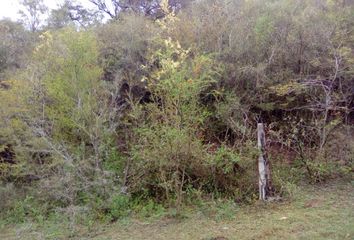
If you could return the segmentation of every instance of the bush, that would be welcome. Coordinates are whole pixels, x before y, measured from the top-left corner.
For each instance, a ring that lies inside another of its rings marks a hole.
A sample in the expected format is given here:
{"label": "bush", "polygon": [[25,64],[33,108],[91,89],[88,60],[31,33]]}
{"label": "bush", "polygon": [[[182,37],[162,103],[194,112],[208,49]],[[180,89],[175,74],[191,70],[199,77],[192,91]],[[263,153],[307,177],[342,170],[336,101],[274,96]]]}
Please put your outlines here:
{"label": "bush", "polygon": [[130,212],[131,205],[129,196],[120,194],[116,195],[114,195],[111,200],[111,202],[108,209],[108,213],[110,217],[114,220],[120,219],[128,216]]}
{"label": "bush", "polygon": [[[161,8],[161,18],[155,21],[134,13],[118,14],[121,19],[83,28],[64,28],[32,33],[16,24],[1,20],[0,77],[13,76],[6,80],[0,79],[0,152],[1,207],[3,212],[13,212],[16,220],[63,214],[73,223],[88,215],[90,219],[123,219],[135,210],[145,216],[163,213],[163,208],[172,207],[177,216],[184,204],[202,204],[203,198],[226,198],[241,202],[251,202],[258,198],[258,180],[256,138],[257,122],[266,122],[267,148],[276,153],[270,156],[275,193],[286,195],[296,191],[295,184],[305,177],[312,182],[320,182],[337,177],[348,176],[353,173],[353,129],[342,130],[353,122],[354,24],[353,4],[346,1],[304,1],[254,0],[194,1],[177,14],[170,10],[166,0]],[[34,40],[33,56],[25,63],[26,54]],[[85,13],[84,9],[78,8],[78,12]],[[26,71],[20,68],[26,64]]]}
{"label": "bush", "polygon": [[47,211],[46,206],[47,208],[47,204],[40,204],[34,197],[30,196],[29,196],[21,200],[15,200],[15,201],[5,214],[5,218],[8,223],[22,223],[28,221],[35,221],[41,223],[43,222],[46,217],[46,215],[45,215]]}
{"label": "bush", "polygon": [[[208,67],[212,62],[205,57],[188,58],[188,51],[181,48],[179,44],[166,39],[165,49],[154,54],[151,61],[159,61],[161,67],[151,74],[151,78],[147,80],[147,85],[153,96],[158,97],[151,104],[147,104],[144,111],[138,113],[146,116],[135,116],[136,119],[147,119],[134,130],[137,141],[132,148],[132,154],[135,167],[134,171],[136,178],[131,179],[133,192],[143,189],[149,189],[150,193],[161,200],[169,202],[176,201],[176,207],[182,204],[185,186],[195,178],[202,173],[206,159],[206,148],[198,137],[198,132],[208,114],[207,110],[198,102],[197,96],[211,84],[212,76]],[[143,179],[137,177],[143,175]]]}

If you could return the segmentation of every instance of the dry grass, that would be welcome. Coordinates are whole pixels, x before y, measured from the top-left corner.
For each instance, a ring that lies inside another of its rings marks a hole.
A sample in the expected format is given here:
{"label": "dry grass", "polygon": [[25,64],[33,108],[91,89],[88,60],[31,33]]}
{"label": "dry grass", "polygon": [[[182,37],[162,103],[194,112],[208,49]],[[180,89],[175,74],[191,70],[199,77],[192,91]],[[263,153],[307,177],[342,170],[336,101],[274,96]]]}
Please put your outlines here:
{"label": "dry grass", "polygon": [[[109,225],[102,225],[76,233],[70,237],[67,232],[58,230],[38,227],[28,224],[11,227],[7,227],[0,232],[0,239],[94,239],[99,240],[122,239],[127,240],[132,239],[157,240],[174,239],[199,240],[246,239],[354,239],[354,192],[353,184],[347,183],[336,183],[318,187],[310,186],[301,188],[298,197],[291,202],[286,203],[258,204],[253,206],[228,209],[228,216],[234,216],[231,218],[221,219],[201,211],[196,210],[188,214],[187,218],[179,220],[168,218],[147,221],[137,220],[131,220],[127,223],[117,223]],[[209,212],[213,212],[211,208]]]}

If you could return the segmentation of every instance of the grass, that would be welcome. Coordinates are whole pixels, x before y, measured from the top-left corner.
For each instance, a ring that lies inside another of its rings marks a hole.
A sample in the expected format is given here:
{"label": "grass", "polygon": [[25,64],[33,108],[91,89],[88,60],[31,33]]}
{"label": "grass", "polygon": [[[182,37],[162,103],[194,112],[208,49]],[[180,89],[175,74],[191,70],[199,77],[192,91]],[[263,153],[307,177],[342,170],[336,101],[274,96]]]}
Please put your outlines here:
{"label": "grass", "polygon": [[132,239],[157,240],[164,239],[207,240],[240,239],[354,239],[354,183],[337,182],[320,186],[308,186],[300,187],[293,201],[263,204],[257,203],[251,206],[244,206],[240,207],[228,202],[206,204],[195,210],[185,212],[184,217],[180,219],[164,217],[157,219],[135,218],[106,225],[94,223],[85,227],[76,226],[75,223],[62,222],[52,220],[40,225],[31,223],[12,226],[3,226],[0,230],[0,239],[92,239],[101,240],[122,239],[127,240]]}

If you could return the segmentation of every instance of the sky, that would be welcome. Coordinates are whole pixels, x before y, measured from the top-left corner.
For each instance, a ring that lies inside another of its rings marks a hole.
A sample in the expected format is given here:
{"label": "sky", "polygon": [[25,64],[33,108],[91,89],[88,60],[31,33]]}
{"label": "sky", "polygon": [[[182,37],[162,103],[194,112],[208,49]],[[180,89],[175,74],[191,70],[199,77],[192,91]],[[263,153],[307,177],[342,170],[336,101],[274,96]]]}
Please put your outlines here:
{"label": "sky", "polygon": [[[19,1],[21,0],[0,0],[0,19],[7,18],[9,18],[13,20],[17,20],[19,18],[18,11],[20,10],[20,6]],[[45,5],[47,5],[50,9],[57,8],[57,6],[63,2],[63,0],[44,0]],[[92,7],[92,4],[87,0],[76,0],[76,2],[80,3],[84,6]]]}

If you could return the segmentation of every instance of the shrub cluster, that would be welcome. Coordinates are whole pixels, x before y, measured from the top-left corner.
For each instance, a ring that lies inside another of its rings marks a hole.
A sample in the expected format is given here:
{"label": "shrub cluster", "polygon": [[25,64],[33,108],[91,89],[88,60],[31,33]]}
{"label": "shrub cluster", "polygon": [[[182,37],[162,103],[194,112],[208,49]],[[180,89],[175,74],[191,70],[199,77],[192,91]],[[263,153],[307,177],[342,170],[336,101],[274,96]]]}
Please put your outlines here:
{"label": "shrub cluster", "polygon": [[[204,198],[217,197],[230,198],[238,202],[250,202],[257,198],[258,185],[257,169],[256,126],[259,121],[266,124],[267,144],[276,194],[290,193],[294,183],[304,179],[314,183],[353,173],[354,154],[353,129],[354,112],[354,7],[352,3],[332,1],[312,1],[248,0],[222,1],[204,0],[169,7],[166,1],[150,16],[137,11],[126,11],[107,22],[98,23],[93,18],[80,28],[67,23],[67,19],[56,27],[49,25],[40,30],[31,32],[10,22],[1,21],[0,68],[0,177],[1,216],[12,215],[9,221],[22,221],[26,218],[40,219],[63,213],[73,217],[78,212],[97,218],[114,220],[128,216],[132,211],[138,211],[147,216],[172,208],[179,212],[183,206]],[[14,50],[23,47],[23,41],[29,42],[21,53]]]}

